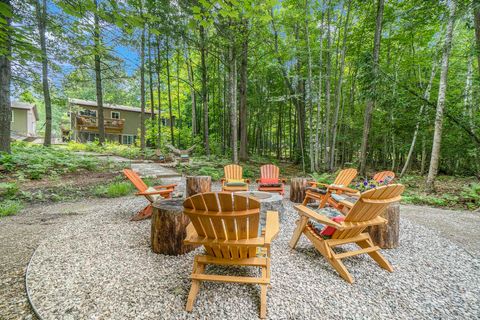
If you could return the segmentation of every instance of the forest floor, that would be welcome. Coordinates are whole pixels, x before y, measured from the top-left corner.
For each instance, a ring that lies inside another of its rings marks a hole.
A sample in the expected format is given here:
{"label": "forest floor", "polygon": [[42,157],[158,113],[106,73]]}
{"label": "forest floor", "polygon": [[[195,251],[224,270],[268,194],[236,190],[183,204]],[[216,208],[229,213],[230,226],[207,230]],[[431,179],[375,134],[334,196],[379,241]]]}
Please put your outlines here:
{"label": "forest floor", "polygon": [[[88,214],[101,214],[122,202],[134,207],[141,207],[145,199],[129,196],[124,198],[110,199],[87,199],[79,201],[35,205],[26,207],[17,215],[0,219],[0,240],[2,244],[0,248],[0,272],[3,276],[0,281],[0,319],[36,319],[31,310],[25,292],[25,278],[26,267],[31,256],[39,244],[51,234],[68,223],[81,219]],[[480,214],[466,211],[457,211],[426,207],[408,205],[401,207],[402,217],[416,224],[422,225],[451,240],[475,258],[480,258],[480,238],[479,234],[480,220]],[[214,188],[218,188],[218,184]]]}

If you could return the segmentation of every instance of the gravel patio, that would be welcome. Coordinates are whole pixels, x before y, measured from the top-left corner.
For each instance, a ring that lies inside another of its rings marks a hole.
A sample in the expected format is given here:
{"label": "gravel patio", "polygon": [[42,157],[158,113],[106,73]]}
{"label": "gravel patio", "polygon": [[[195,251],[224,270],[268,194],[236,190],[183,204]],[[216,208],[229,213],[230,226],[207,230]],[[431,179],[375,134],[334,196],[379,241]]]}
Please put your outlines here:
{"label": "gravel patio", "polygon": [[[110,200],[83,213],[81,219],[72,219],[57,228],[37,248],[30,262],[26,277],[28,293],[35,310],[44,319],[258,319],[259,290],[257,286],[214,283],[203,284],[192,313],[183,310],[190,285],[189,277],[194,255],[200,252],[201,248],[182,256],[167,256],[154,254],[150,248],[150,221],[132,222],[128,218],[141,207],[142,199],[128,197]],[[287,211],[281,225],[281,231],[272,248],[272,265],[271,288],[268,293],[268,319],[302,319],[327,318],[333,315],[345,319],[376,319],[393,318],[400,319],[465,318],[474,319],[480,317],[480,259],[457,243],[454,236],[448,237],[441,231],[416,223],[417,219],[410,212],[421,207],[402,206],[400,248],[382,251],[396,269],[392,274],[380,268],[366,256],[345,259],[345,264],[356,280],[353,285],[346,284],[303,236],[296,251],[287,247],[297,216],[289,200],[284,200]],[[252,270],[237,269],[224,269],[226,273],[246,274]],[[470,229],[480,231],[477,219]]]}

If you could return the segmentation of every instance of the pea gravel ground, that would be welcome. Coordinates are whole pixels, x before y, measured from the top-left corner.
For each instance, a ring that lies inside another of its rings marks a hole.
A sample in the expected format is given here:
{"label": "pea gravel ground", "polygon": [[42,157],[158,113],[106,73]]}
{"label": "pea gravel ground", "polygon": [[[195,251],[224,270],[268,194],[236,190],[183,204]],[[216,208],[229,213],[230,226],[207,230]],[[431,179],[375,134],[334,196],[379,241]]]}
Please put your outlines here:
{"label": "pea gravel ground", "polygon": [[[192,314],[183,311],[190,284],[189,278],[193,257],[200,249],[184,256],[172,257],[153,254],[149,247],[149,221],[131,222],[127,219],[144,203],[140,198],[127,197],[119,199],[94,200],[30,208],[17,216],[0,219],[0,270],[2,275],[0,293],[0,319],[35,319],[27,302],[24,285],[25,268],[33,251],[38,247],[32,259],[27,280],[33,304],[44,319],[258,319],[259,290],[256,286],[212,283],[203,284]],[[268,315],[270,319],[305,319],[328,318],[332,315],[346,319],[375,319],[392,318],[401,319],[464,318],[475,319],[480,317],[480,269],[478,236],[480,229],[479,214],[410,206],[402,206],[401,248],[383,252],[394,266],[395,272],[391,274],[377,267],[367,256],[347,259],[345,263],[357,281],[352,286],[343,281],[303,237],[297,250],[290,250],[287,245],[297,216],[286,200],[288,209],[279,237],[274,243],[272,253],[272,285],[268,295]],[[216,272],[251,274],[254,270],[234,269],[215,269]],[[473,240],[459,233],[464,228],[474,235]],[[432,216],[432,223],[426,223],[424,215]],[[454,223],[450,229],[446,217],[450,217]]]}

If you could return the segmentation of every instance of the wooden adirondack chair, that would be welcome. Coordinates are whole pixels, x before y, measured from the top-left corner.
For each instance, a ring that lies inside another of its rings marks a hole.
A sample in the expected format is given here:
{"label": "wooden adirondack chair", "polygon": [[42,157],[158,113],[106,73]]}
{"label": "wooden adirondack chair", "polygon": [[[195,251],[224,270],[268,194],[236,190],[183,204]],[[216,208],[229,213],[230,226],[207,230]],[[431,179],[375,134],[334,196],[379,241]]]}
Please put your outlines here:
{"label": "wooden adirondack chair", "polygon": [[[361,254],[367,254],[383,268],[393,273],[393,268],[389,262],[378,252],[380,248],[374,245],[370,236],[367,232],[363,233],[366,227],[375,225],[386,224],[388,221],[380,216],[389,204],[399,201],[404,190],[404,186],[400,184],[391,184],[391,185],[375,188],[362,193],[359,199],[350,209],[342,221],[337,220],[337,222],[322,214],[327,209],[320,209],[320,213],[310,209],[303,205],[299,205],[295,207],[300,216],[295,230],[290,242],[290,247],[294,249],[302,233],[312,242],[315,247],[347,282],[352,283],[354,280],[344,265],[341,260],[345,258]],[[337,253],[333,250],[334,247],[355,242],[361,249],[360,250]],[[329,239],[325,227],[319,233],[319,226],[334,227],[333,233]],[[321,225],[311,223],[310,218]]]}
{"label": "wooden adirondack chair", "polygon": [[[191,222],[187,227],[186,244],[203,245],[206,251],[206,255],[197,255],[194,259],[193,271],[191,276],[192,284],[186,306],[186,311],[191,311],[202,281],[226,282],[254,284],[259,284],[261,289],[260,318],[266,318],[266,308],[267,286],[270,282],[270,242],[277,236],[279,229],[278,213],[270,211],[266,213],[266,225],[260,236],[259,231],[260,203],[253,198],[225,192],[198,194],[186,199],[184,203],[184,213],[190,218]],[[217,265],[233,265],[261,267],[261,277],[232,276],[209,274],[204,274],[205,266],[210,264]],[[264,257],[258,257],[258,251],[264,251]]]}
{"label": "wooden adirondack chair", "polygon": [[378,183],[384,183],[385,181],[385,179],[389,179],[386,184],[390,184],[394,179],[395,177],[395,173],[392,171],[383,171],[377,173],[373,176],[373,180],[374,180]]}
{"label": "wooden adirondack chair", "polygon": [[248,185],[251,181],[248,179],[243,179],[243,168],[240,166],[235,164],[231,164],[224,167],[224,173],[225,177],[221,179],[222,185],[222,191],[230,192],[241,191],[248,191]]}
{"label": "wooden adirondack chair", "polygon": [[[307,190],[304,200],[302,204],[306,205],[311,199],[320,201],[319,208],[323,208],[327,203],[335,208],[339,208],[338,202],[333,199],[335,196],[344,193],[351,195],[357,195],[358,191],[347,187],[357,175],[357,170],[353,168],[349,168],[340,171],[337,176],[333,184],[326,184],[314,182],[309,182],[311,188]],[[318,186],[324,187],[326,189],[319,189]]]}
{"label": "wooden adirondack chair", "polygon": [[272,164],[270,164],[261,166],[260,171],[260,175],[261,175],[260,179],[255,180],[258,184],[258,191],[277,192],[283,195],[284,193],[284,185],[287,179],[279,178],[279,168]]}
{"label": "wooden adirondack chair", "polygon": [[148,187],[140,177],[137,173],[130,169],[124,169],[123,172],[128,179],[132,182],[139,192],[135,194],[138,196],[143,196],[149,201],[148,205],[137,213],[131,220],[135,221],[144,219],[149,218],[152,214],[152,208],[151,204],[157,200],[161,197],[166,198],[170,198],[172,193],[177,185],[175,184],[164,185],[162,186]]}

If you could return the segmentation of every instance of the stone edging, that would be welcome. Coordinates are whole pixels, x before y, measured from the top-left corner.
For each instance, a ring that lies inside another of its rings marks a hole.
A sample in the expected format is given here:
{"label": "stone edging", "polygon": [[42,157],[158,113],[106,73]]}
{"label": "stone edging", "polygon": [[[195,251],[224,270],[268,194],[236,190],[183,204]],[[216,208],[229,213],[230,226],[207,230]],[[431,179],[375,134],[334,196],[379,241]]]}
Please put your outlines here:
{"label": "stone edging", "polygon": [[27,299],[32,310],[35,315],[39,320],[43,320],[42,315],[41,317],[33,302],[31,299],[31,297],[28,285],[28,274],[30,269],[30,265],[36,253],[38,248],[43,242],[42,241],[35,249],[35,250],[31,256],[27,265],[26,269],[24,282],[25,284],[25,289],[27,297]]}

